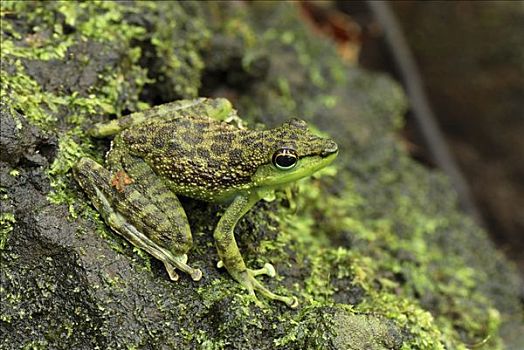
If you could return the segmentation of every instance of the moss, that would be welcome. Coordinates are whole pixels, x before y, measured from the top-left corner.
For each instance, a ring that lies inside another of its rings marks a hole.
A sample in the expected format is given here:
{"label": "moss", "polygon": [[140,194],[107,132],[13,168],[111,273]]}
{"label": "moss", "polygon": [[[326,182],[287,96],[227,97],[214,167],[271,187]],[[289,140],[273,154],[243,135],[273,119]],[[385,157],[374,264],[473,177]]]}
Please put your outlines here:
{"label": "moss", "polygon": [[[49,2],[44,5],[33,2],[10,1],[2,3],[2,90],[2,99],[9,99],[11,107],[19,111],[31,122],[49,132],[57,132],[59,119],[69,124],[59,140],[59,152],[49,172],[54,191],[50,195],[50,202],[57,204],[65,203],[71,206],[75,199],[74,193],[66,188],[70,185],[69,169],[81,156],[92,155],[92,143],[79,126],[87,124],[87,118],[97,114],[121,114],[123,108],[129,105],[132,100],[121,102],[121,95],[133,85],[139,88],[147,82],[144,70],[138,66],[127,67],[126,64],[136,64],[140,54],[140,49],[130,47],[130,42],[144,33],[144,28],[128,24],[122,19],[124,8],[115,2],[80,3],[70,2]],[[96,95],[87,91],[75,91],[76,86],[61,87],[55,91],[45,91],[39,83],[26,72],[35,58],[46,62],[63,61],[63,65],[71,61],[78,61],[79,68],[86,68],[88,56],[84,53],[73,56],[79,40],[90,40],[100,43],[107,43],[107,47],[113,47],[113,43],[119,43],[121,52],[128,57],[121,57],[122,65],[116,69],[108,65],[100,70]],[[33,25],[31,34],[19,32],[13,21],[6,20],[13,17]],[[142,109],[146,106],[142,103],[135,104]],[[69,27],[67,34],[64,27]]]}
{"label": "moss", "polygon": [[[492,337],[500,321],[498,313],[478,288],[476,279],[480,277],[478,272],[466,266],[460,256],[444,258],[444,253],[439,247],[430,245],[430,236],[450,224],[444,219],[425,215],[416,203],[400,195],[390,220],[384,217],[377,220],[372,220],[359,216],[359,210],[363,210],[368,201],[357,197],[350,185],[349,192],[341,192],[339,197],[333,197],[325,193],[319,193],[319,189],[310,183],[302,182],[298,206],[306,210],[287,225],[283,225],[281,237],[290,234],[287,240],[295,245],[294,250],[303,254],[298,260],[298,267],[301,261],[308,259],[310,275],[305,280],[305,288],[301,291],[303,299],[313,304],[319,303],[330,304],[336,292],[337,280],[348,278],[365,292],[365,298],[350,310],[355,313],[380,313],[395,321],[401,327],[408,329],[413,338],[404,343],[405,348],[463,348]],[[350,250],[331,247],[327,238],[321,235],[330,232],[352,232],[353,239],[361,241]],[[436,318],[415,300],[417,296],[441,299]],[[319,211],[329,219],[320,230],[314,228],[314,214]],[[394,232],[396,224],[408,225],[412,230],[407,237],[401,238]],[[404,274],[406,281],[402,283],[398,281],[398,274]],[[403,261],[401,254],[413,260]],[[351,179],[344,182],[351,185]],[[457,330],[462,330],[459,338]],[[370,256],[379,257],[373,260]]]}
{"label": "moss", "polygon": [[16,221],[15,217],[13,213],[6,212],[2,212],[0,215],[0,250],[4,249],[10,234],[13,230],[13,225]]}
{"label": "moss", "polygon": [[292,344],[294,348],[313,349],[318,349],[327,348],[336,332],[333,326],[333,315],[327,312],[319,312],[320,308],[310,307],[303,307],[296,317],[294,321],[290,323],[290,326],[283,337],[274,340],[274,344],[277,349]]}
{"label": "moss", "polygon": [[146,52],[142,59],[149,68],[149,77],[155,77],[155,83],[145,87],[155,93],[154,99],[167,102],[179,98],[193,98],[198,96],[204,63],[200,53],[210,39],[211,33],[204,20],[201,8],[196,2],[189,1],[180,3],[160,2],[138,2],[134,8],[144,15],[142,19],[150,29],[142,40],[147,42],[146,50],[152,51],[150,53]]}
{"label": "moss", "polygon": [[[9,204],[10,200],[7,187],[0,186],[0,251],[4,250],[10,235],[14,228],[14,225],[17,221],[14,213],[12,208]],[[7,173],[12,177],[16,177],[20,175],[20,171],[16,169],[12,169]]]}
{"label": "moss", "polygon": [[[371,314],[353,314],[342,312],[342,310],[337,310],[334,314],[334,321],[335,329],[343,329],[348,331],[338,332],[334,340],[336,348],[353,350],[362,349],[383,349],[400,348],[402,345],[402,337],[399,330],[395,328],[394,324],[382,316]],[[406,348],[410,348],[408,345]]]}

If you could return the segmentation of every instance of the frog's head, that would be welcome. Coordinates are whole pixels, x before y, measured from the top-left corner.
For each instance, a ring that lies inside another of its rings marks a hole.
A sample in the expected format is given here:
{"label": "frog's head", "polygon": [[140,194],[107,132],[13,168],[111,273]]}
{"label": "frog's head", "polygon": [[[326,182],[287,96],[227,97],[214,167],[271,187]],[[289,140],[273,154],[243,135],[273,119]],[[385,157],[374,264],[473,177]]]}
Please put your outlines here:
{"label": "frog's head", "polygon": [[265,145],[266,160],[263,165],[259,166],[252,179],[252,183],[257,187],[274,187],[298,180],[308,176],[330,164],[336,158],[338,151],[338,146],[333,140],[319,137],[309,131],[305,121],[298,119],[293,119],[272,130],[266,131]]}

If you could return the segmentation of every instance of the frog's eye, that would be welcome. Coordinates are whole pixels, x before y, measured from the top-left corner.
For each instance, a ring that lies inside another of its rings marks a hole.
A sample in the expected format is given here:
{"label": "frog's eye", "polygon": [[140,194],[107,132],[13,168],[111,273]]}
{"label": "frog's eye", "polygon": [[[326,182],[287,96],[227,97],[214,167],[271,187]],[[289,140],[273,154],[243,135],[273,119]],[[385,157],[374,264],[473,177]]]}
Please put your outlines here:
{"label": "frog's eye", "polygon": [[298,156],[296,152],[292,149],[287,148],[283,148],[278,150],[273,154],[272,161],[275,167],[281,170],[289,170],[295,167],[298,160]]}

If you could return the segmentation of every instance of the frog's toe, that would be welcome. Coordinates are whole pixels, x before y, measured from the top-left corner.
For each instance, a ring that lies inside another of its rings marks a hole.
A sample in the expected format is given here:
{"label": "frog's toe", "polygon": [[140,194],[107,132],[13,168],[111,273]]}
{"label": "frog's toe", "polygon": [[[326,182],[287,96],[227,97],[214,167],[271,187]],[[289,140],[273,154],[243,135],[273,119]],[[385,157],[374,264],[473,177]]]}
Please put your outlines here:
{"label": "frog's toe", "polygon": [[167,271],[169,276],[172,281],[178,281],[179,277],[179,276],[176,272],[173,266],[170,264],[166,262],[164,262],[164,263],[166,270]]}
{"label": "frog's toe", "polygon": [[264,275],[266,275],[270,277],[274,277],[276,276],[276,272],[275,269],[272,264],[268,263],[266,263],[263,268],[255,270],[250,270],[251,274],[253,274],[253,276]]}
{"label": "frog's toe", "polygon": [[187,254],[173,255],[168,252],[164,252],[164,257],[167,257],[167,259],[163,259],[167,271],[171,279],[175,281],[178,280],[178,276],[174,270],[176,268],[183,272],[189,274],[194,281],[199,281],[202,277],[202,272],[198,269],[190,266],[186,264],[188,259]]}
{"label": "frog's toe", "polygon": [[[254,270],[252,269],[248,269],[248,270],[253,276],[266,275],[270,277],[275,277],[276,275],[276,271],[273,265],[269,263],[266,263],[263,268]],[[219,260],[217,264],[217,268],[221,268],[225,266],[222,260]]]}
{"label": "frog's toe", "polygon": [[[202,277],[202,272],[198,269],[192,268],[188,266],[182,271],[189,273],[191,277],[194,281],[199,281]],[[164,264],[169,276],[172,281],[178,281],[179,277],[179,276],[172,265],[166,262],[164,262]]]}
{"label": "frog's toe", "polygon": [[185,264],[183,264],[184,266],[182,269],[180,265],[179,267],[181,270],[189,274],[194,281],[199,281],[202,277],[203,275],[200,269],[194,268],[191,267]]}
{"label": "frog's toe", "polygon": [[191,277],[194,281],[198,281],[202,278],[203,274],[202,274],[201,270],[197,269],[193,269],[193,270],[190,275],[191,275]]}
{"label": "frog's toe", "polygon": [[[201,270],[197,269],[191,267],[186,265],[188,267],[183,270],[183,271],[189,273],[191,277],[194,281],[198,281],[202,278],[202,274]],[[178,281],[179,277],[179,276],[175,270],[175,269],[170,263],[166,262],[164,262],[165,267],[171,280],[174,281]],[[186,261],[187,262],[187,256],[188,255],[184,254],[185,258],[186,259],[182,258],[182,261],[184,261],[184,266]]]}

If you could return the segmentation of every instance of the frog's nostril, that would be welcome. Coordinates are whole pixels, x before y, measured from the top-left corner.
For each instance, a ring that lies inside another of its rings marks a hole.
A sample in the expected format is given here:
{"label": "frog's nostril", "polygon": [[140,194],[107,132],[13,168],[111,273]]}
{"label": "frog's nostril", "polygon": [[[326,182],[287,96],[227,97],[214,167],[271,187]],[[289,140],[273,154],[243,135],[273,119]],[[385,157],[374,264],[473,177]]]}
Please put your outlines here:
{"label": "frog's nostril", "polygon": [[333,141],[331,141],[327,143],[326,146],[320,155],[324,157],[332,154],[338,152],[338,145]]}

